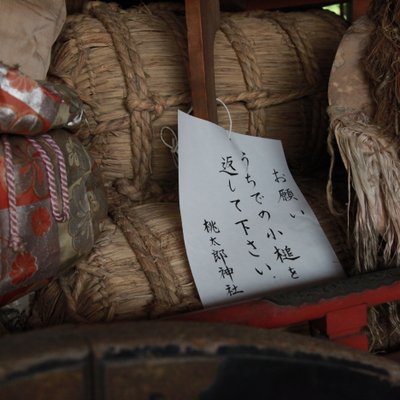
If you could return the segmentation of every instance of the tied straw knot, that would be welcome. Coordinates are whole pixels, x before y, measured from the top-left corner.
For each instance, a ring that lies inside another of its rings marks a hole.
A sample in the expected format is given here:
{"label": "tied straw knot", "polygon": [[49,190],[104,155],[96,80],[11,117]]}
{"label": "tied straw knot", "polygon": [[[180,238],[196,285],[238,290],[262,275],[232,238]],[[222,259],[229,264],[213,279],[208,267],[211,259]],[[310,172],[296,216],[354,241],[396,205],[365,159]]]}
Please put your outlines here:
{"label": "tied straw knot", "polygon": [[137,112],[150,112],[154,114],[155,119],[160,117],[163,113],[166,106],[166,102],[160,96],[153,94],[146,98],[141,98],[137,97],[134,93],[129,93],[126,99],[126,104],[128,109],[131,113],[136,111]]}

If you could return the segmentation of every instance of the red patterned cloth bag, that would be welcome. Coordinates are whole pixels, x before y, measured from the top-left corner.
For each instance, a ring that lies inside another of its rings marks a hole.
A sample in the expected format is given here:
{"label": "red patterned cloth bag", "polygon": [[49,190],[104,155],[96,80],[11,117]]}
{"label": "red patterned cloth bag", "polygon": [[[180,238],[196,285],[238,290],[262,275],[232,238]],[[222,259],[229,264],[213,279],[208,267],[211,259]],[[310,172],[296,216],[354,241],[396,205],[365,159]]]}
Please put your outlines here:
{"label": "red patterned cloth bag", "polygon": [[[19,71],[0,64],[0,134],[0,197],[0,306],[43,285],[90,252],[99,231],[99,223],[106,215],[106,201],[99,172],[81,143],[68,131],[56,128],[49,133],[43,133],[58,126],[72,127],[81,121],[82,108],[75,94],[63,88],[38,83],[23,75]],[[44,134],[34,137],[39,131]]]}

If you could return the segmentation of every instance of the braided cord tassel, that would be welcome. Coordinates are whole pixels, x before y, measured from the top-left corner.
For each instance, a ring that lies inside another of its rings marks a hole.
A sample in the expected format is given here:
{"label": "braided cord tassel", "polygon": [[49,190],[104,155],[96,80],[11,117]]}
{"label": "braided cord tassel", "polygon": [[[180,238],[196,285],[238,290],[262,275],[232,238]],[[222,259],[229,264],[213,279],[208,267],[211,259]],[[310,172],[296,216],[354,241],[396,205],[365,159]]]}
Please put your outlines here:
{"label": "braided cord tassel", "polygon": [[47,134],[42,136],[45,140],[50,146],[53,150],[57,158],[59,171],[60,175],[61,193],[61,197],[62,201],[64,221],[69,218],[70,210],[70,203],[68,185],[68,177],[64,155],[58,145],[55,141],[50,135]]}
{"label": "braided cord tassel", "polygon": [[32,145],[39,154],[45,166],[47,177],[48,184],[50,195],[50,201],[52,213],[54,217],[57,222],[65,222],[66,218],[64,214],[60,212],[55,174],[53,166],[50,158],[46,152],[38,142],[34,139],[28,138],[29,143]]}
{"label": "braided cord tassel", "polygon": [[5,166],[8,197],[9,211],[9,230],[10,244],[13,250],[16,252],[23,250],[23,246],[21,238],[19,234],[17,212],[16,189],[13,161],[11,146],[6,135],[1,135],[4,151]]}

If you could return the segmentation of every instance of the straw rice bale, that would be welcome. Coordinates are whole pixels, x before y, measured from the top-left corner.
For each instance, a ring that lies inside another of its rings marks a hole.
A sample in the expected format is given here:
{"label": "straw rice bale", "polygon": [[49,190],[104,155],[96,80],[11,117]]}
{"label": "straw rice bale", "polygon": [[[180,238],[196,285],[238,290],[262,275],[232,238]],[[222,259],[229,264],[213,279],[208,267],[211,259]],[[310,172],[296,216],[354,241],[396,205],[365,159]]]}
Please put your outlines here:
{"label": "straw rice bale", "polygon": [[[175,313],[194,310],[202,308],[195,286],[185,252],[178,203],[150,203],[133,207],[127,205],[111,212],[114,222],[110,219],[106,222],[99,240],[89,259],[78,264],[76,269],[39,292],[34,307],[34,316],[31,320],[31,324],[37,326],[51,325],[67,321],[93,322],[98,321],[110,321],[120,319],[131,319],[154,318]],[[346,241],[346,228],[345,221],[333,218],[325,205],[324,185],[316,186],[312,180],[304,179],[299,182],[303,192],[311,205],[343,266],[347,268],[352,265],[353,260]]]}
{"label": "straw rice bale", "polygon": [[[179,6],[153,5],[123,11],[112,5],[91,3],[86,14],[70,16],[55,49],[51,70],[53,79],[60,79],[76,89],[85,103],[87,124],[81,127],[78,134],[102,169],[109,190],[110,216],[90,258],[78,264],[76,269],[39,292],[35,302],[31,325],[40,326],[70,321],[109,321],[117,319],[154,318],[178,312],[199,309],[201,305],[186,257],[176,194],[169,188],[177,185],[177,172],[171,155],[160,139],[160,129],[166,125],[176,129],[178,109],[188,110],[191,104],[187,73],[187,48],[184,18]],[[343,265],[350,266],[352,261],[346,239],[346,224],[329,214],[325,198],[325,177],[318,181],[305,177],[306,171],[320,169],[325,152],[327,129],[325,109],[328,76],[336,49],[346,25],[340,18],[326,12],[282,13],[257,12],[222,15],[221,30],[217,32],[215,46],[215,67],[217,95],[227,104],[233,118],[234,130],[248,134],[281,139],[290,167],[296,174],[297,181],[317,216]],[[227,115],[223,108],[218,110],[220,123],[227,126]]]}
{"label": "straw rice bale", "polygon": [[[83,125],[78,133],[93,157],[100,165],[107,185],[135,200],[168,190],[176,181],[176,168],[168,148],[160,140],[160,129],[166,125],[176,129],[177,109],[188,110],[191,102],[187,74],[188,66],[185,24],[181,6],[161,4],[122,10],[113,5],[94,2],[89,4],[86,14],[70,16],[54,49],[51,70],[52,78],[62,80],[75,88],[85,103],[87,124]],[[262,12],[222,14],[221,29],[216,33],[215,48],[215,71],[217,96],[227,104],[233,119],[233,129],[238,132],[281,139],[291,169],[305,173],[319,165],[325,154],[327,129],[326,106],[327,82],[335,51],[347,25],[343,20],[329,12],[316,11],[312,12],[280,13]],[[222,106],[218,111],[220,124],[227,127],[227,114]]]}
{"label": "straw rice bale", "polygon": [[[392,84],[398,71],[391,60],[398,58],[398,48],[393,45],[386,46],[394,37],[388,33],[398,28],[391,25],[395,19],[389,12],[395,13],[394,2],[380,3],[375,1],[375,5],[380,11],[372,14],[374,20],[364,17],[357,20],[345,34],[338,49],[332,69],[329,86],[329,113],[331,121],[329,140],[332,156],[332,166],[336,156],[342,160],[348,174],[347,184],[352,193],[347,202],[349,225],[354,243],[354,273],[358,274],[366,272],[398,267],[400,263],[400,221],[398,209],[400,186],[400,165],[397,122],[398,104],[395,93],[397,89]],[[400,302],[391,302],[370,309],[368,318],[373,346],[377,349],[397,348],[400,343]],[[400,6],[396,12],[400,16]],[[339,154],[335,154],[334,147]]]}

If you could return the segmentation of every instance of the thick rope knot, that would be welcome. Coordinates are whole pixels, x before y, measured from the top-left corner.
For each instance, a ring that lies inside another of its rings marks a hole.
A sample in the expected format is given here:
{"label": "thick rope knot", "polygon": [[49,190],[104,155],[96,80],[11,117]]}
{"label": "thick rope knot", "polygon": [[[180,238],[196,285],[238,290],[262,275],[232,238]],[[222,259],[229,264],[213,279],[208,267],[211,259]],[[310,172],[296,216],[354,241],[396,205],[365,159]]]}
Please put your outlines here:
{"label": "thick rope knot", "polygon": [[163,113],[165,109],[166,105],[166,103],[161,96],[154,94],[152,94],[151,98],[153,102],[154,108],[154,119],[158,119]]}
{"label": "thick rope knot", "polygon": [[265,102],[268,98],[268,92],[265,90],[254,90],[250,92],[249,91],[247,99],[244,101],[247,109],[250,111],[258,110],[259,109],[264,108],[264,104]]}
{"label": "thick rope knot", "polygon": [[154,94],[147,98],[141,98],[137,97],[135,93],[129,93],[126,99],[126,105],[130,113],[137,112],[148,112],[154,114],[153,118],[156,119],[160,117],[163,113],[165,108],[166,103],[161,97]]}
{"label": "thick rope knot", "polygon": [[132,201],[141,202],[149,199],[154,198],[163,194],[163,192],[159,184],[153,181],[148,181],[146,184],[145,191],[142,184],[135,184],[135,182],[129,179],[123,178],[115,179],[114,186],[118,193],[127,197]]}

